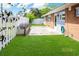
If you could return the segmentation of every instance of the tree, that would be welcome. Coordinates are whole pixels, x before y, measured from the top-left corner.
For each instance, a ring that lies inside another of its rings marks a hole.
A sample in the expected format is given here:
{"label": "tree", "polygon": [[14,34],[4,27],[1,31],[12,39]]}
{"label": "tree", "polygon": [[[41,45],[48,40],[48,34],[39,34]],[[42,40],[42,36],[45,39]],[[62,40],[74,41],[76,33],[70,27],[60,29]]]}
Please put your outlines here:
{"label": "tree", "polygon": [[29,18],[29,22],[32,23],[33,20],[37,18],[42,18],[40,17],[50,11],[50,9],[46,7],[46,8],[41,9],[35,8],[31,8],[30,12],[25,15],[25,17],[28,17]]}
{"label": "tree", "polygon": [[35,17],[36,15],[36,19],[37,18],[41,17],[41,14],[39,9],[37,8],[32,8],[31,11],[31,13],[33,13]]}
{"label": "tree", "polygon": [[41,16],[49,12],[50,10],[51,9],[47,7],[45,8],[40,9]]}
{"label": "tree", "polygon": [[29,18],[29,23],[32,23],[33,19],[37,18],[36,17],[33,13],[29,13],[25,16]]}
{"label": "tree", "polygon": [[36,8],[31,8],[30,12],[25,15],[25,16],[29,18],[29,22],[32,23],[33,20],[37,18],[40,18],[41,16],[40,10]]}

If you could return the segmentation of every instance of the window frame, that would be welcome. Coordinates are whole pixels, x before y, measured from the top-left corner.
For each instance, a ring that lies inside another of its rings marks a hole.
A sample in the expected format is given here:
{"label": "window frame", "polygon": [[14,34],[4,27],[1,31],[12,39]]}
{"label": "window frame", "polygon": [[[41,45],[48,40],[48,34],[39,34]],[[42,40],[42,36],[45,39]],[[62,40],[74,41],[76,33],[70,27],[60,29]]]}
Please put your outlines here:
{"label": "window frame", "polygon": [[78,17],[79,17],[79,7],[76,7],[75,12],[75,16]]}

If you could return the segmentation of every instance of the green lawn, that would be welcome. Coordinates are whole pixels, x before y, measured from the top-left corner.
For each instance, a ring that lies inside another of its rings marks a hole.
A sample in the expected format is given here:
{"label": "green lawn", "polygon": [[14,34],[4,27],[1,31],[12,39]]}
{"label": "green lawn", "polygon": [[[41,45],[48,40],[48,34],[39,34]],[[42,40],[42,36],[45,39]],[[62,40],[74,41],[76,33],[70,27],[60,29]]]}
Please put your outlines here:
{"label": "green lawn", "polygon": [[32,26],[45,26],[47,25],[41,24],[32,24]]}
{"label": "green lawn", "polygon": [[6,55],[6,56],[8,55],[11,56],[9,55],[14,56],[51,56],[56,55],[54,56],[67,55],[79,55],[79,42],[76,41],[68,37],[66,37],[62,35],[57,35],[51,36],[53,35],[49,35],[47,36],[25,36],[27,37],[23,36],[15,36],[17,37],[13,39],[9,44],[9,45],[6,46],[0,53],[0,55]]}

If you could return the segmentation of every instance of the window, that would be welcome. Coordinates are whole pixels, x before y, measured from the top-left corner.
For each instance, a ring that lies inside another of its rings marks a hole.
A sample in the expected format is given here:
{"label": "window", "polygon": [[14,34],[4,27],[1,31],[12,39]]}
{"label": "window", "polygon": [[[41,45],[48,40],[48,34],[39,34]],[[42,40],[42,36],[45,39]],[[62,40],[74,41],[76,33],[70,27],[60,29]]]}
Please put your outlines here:
{"label": "window", "polygon": [[62,14],[62,20],[65,20],[65,14]]}
{"label": "window", "polygon": [[51,17],[49,14],[48,19],[49,22],[51,18]]}
{"label": "window", "polygon": [[79,7],[77,7],[76,10],[76,16],[79,17]]}

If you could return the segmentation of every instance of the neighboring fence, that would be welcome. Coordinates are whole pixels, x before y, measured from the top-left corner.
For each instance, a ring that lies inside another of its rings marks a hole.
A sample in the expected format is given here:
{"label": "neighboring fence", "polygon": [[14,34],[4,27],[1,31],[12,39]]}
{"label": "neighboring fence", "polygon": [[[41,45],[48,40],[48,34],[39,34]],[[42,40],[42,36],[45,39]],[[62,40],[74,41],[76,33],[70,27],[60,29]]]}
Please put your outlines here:
{"label": "neighboring fence", "polygon": [[34,24],[43,24],[44,23],[44,19],[43,18],[39,18],[37,19],[33,19],[35,20],[31,23]]}

